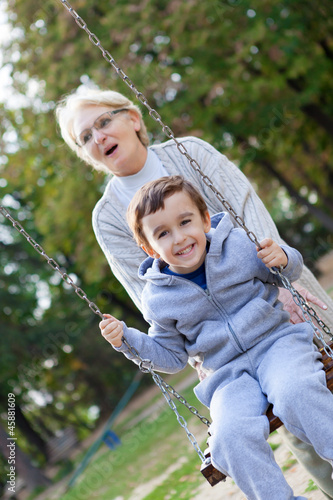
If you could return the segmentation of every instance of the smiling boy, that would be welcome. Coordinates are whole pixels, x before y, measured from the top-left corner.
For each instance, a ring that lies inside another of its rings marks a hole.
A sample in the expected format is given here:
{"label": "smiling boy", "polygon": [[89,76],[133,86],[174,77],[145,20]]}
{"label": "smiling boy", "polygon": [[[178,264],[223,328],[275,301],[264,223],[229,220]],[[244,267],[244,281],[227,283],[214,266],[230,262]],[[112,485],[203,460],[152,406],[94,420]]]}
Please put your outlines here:
{"label": "smiling boy", "polygon": [[302,271],[302,258],[296,250],[285,245],[281,247],[267,237],[260,244],[261,248],[257,250],[242,228],[235,228],[228,214],[224,213],[215,215],[210,219],[204,200],[195,188],[180,176],[170,176],[148,183],[135,195],[128,209],[128,222],[137,242],[149,256],[139,268],[139,276],[146,284],[141,298],[144,316],[151,326],[148,335],[126,325],[108,314],[100,324],[102,335],[118,350],[134,361],[133,356],[122,341],[123,336],[139,352],[141,357],[152,361],[156,370],[171,373],[177,372],[186,366],[190,357],[201,363],[207,377],[196,386],[195,392],[199,400],[209,408],[212,418],[210,445],[213,465],[225,474],[231,476],[249,499],[264,500],[286,500],[305,497],[295,497],[276,462],[268,444],[269,424],[265,413],[270,402],[274,404],[274,412],[284,423],[287,429],[304,441],[312,444],[319,455],[332,464],[333,456],[333,432],[329,416],[333,414],[333,396],[327,388],[319,353],[312,343],[313,331],[307,323],[292,325],[278,298],[279,278],[268,269],[279,266],[290,281],[296,280]]}

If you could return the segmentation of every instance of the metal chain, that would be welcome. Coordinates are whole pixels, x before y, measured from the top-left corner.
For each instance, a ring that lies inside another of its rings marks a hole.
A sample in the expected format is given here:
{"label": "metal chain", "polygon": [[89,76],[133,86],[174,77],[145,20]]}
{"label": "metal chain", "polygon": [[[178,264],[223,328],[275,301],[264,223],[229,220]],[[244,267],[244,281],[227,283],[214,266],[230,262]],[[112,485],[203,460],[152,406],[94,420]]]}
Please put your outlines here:
{"label": "metal chain", "polygon": [[[299,294],[291,284],[288,278],[279,271],[275,271],[281,280],[285,288],[289,290],[292,295],[295,302],[301,309],[303,313],[304,320],[313,328],[316,338],[320,341],[323,346],[323,349],[328,356],[333,360],[333,351],[330,345],[326,341],[323,335],[322,331],[320,331],[312,321],[311,316],[315,318],[318,324],[326,334],[330,336],[330,340],[333,341],[333,337],[328,326],[322,321],[313,308],[309,307],[304,298],[301,294]],[[310,314],[310,309],[311,311],[311,315]]]}
{"label": "metal chain", "polygon": [[88,304],[89,308],[102,319],[104,319],[103,315],[98,307],[94,302],[90,301],[86,294],[81,288],[77,286],[73,280],[66,272],[62,271],[58,263],[52,258],[48,256],[44,250],[27,232],[20,223],[13,218],[7,210],[7,209],[0,205],[0,211],[4,216],[7,219],[11,222],[13,227],[22,235],[23,235],[30,245],[46,260],[48,264],[53,270],[58,272],[65,283],[66,283],[72,287],[77,295]]}
{"label": "metal chain", "polygon": [[[166,401],[171,409],[175,413],[178,422],[184,429],[190,442],[196,451],[200,458],[203,463],[204,463],[206,459],[197,442],[194,435],[190,432],[187,426],[187,423],[183,416],[180,415],[175,404],[171,398],[168,392],[169,389],[166,390],[166,384],[164,380],[155,372],[151,369],[151,374],[154,381],[160,389]],[[208,426],[210,423],[206,418],[204,424],[205,422]],[[182,397],[183,401],[187,404],[186,400]],[[203,422],[204,417],[200,417]]]}
{"label": "metal chain", "polygon": [[[160,389],[168,404],[175,414],[179,423],[184,429],[189,439],[203,463],[205,458],[194,436],[188,429],[186,420],[179,413],[176,406],[171,399],[168,392],[177,398],[179,402],[185,406],[190,412],[201,420],[205,425],[209,426],[210,422],[206,417],[202,416],[196,408],[188,403],[185,398],[180,395],[174,388],[163,380],[153,369],[152,361],[143,359],[135,348],[128,343],[124,336],[123,341],[129,350],[139,363],[140,370],[144,373],[150,373],[154,381]],[[71,286],[79,297],[86,302],[91,310],[103,320],[104,316],[96,304],[89,299],[84,291],[76,285],[70,276],[66,272],[62,271],[58,263],[53,258],[49,257],[41,245],[36,242],[23,227],[19,222],[14,219],[5,207],[0,206],[0,212],[6,219],[10,221],[12,225],[47,262],[51,268],[59,273],[64,282]]]}
{"label": "metal chain", "polygon": [[[161,127],[166,136],[174,141],[180,153],[187,158],[192,168],[201,176],[202,180],[207,187],[211,189],[224,208],[234,219],[239,226],[245,230],[248,238],[260,248],[260,244],[255,234],[248,229],[242,217],[238,215],[230,204],[215,187],[212,181],[202,170],[197,161],[190,156],[184,144],[178,141],[170,127],[164,124],[160,115],[155,109],[151,107],[147,99],[142,92],[139,91],[131,80],[120,67],[116,62],[112,55],[106,50],[105,50],[97,36],[91,32],[83,19],[71,6],[68,0],[60,0],[72,16],[79,27],[85,31],[93,45],[97,46],[102,53],[105,60],[112,66],[119,76],[135,95],[140,102],[148,109],[149,114]],[[324,332],[330,335],[330,329],[318,316],[313,308],[309,306],[300,293],[290,284],[286,287],[291,291],[295,303],[301,306],[302,313],[305,321],[310,323],[318,339],[318,329],[309,317],[315,319]],[[325,353],[328,346],[320,332],[319,339],[324,345]]]}
{"label": "metal chain", "polygon": [[[254,233],[248,229],[243,219],[238,215],[230,204],[216,188],[210,178],[204,173],[196,160],[191,157],[184,145],[176,139],[170,127],[164,124],[158,112],[152,108],[143,93],[138,90],[130,79],[118,65],[110,53],[104,49],[98,37],[90,31],[85,22],[71,6],[67,0],[60,0],[72,16],[79,27],[87,33],[90,41],[99,48],[105,60],[114,68],[118,75],[136,96],[139,101],[148,109],[149,114],[161,127],[166,136],[174,141],[179,152],[187,158],[192,168],[201,176],[202,180],[212,191],[226,210],[234,219],[239,226],[243,228],[251,241],[260,247],[260,243]],[[198,410],[187,402],[173,387],[168,384],[154,371],[151,361],[142,359],[136,349],[123,338],[124,342],[133,355],[137,358],[141,371],[150,373],[154,381],[160,389],[168,404],[177,416],[177,420],[185,430],[189,439],[203,462],[205,458],[194,436],[188,429],[186,421],[179,413],[168,392],[174,396],[205,424],[210,425],[209,420],[199,414]],[[44,250],[25,230],[19,222],[14,219],[4,207],[0,206],[0,211],[12,224],[15,229],[26,238],[28,242],[47,262],[51,268],[59,273],[64,282],[71,286],[82,300],[86,301],[90,309],[103,320],[103,315],[95,303],[90,300],[82,289],[75,284],[68,274],[62,271],[59,265],[54,259],[49,257]],[[278,271],[280,277],[283,284],[292,294],[294,300],[301,308],[305,321],[311,324],[315,332],[316,337],[323,343],[326,354],[333,359],[333,352],[326,342],[322,334],[312,322],[311,317],[315,318],[319,325],[326,333],[330,334],[330,329],[317,315],[313,308],[309,307],[305,300],[283,275]]]}
{"label": "metal chain", "polygon": [[187,408],[190,412],[201,420],[205,425],[210,426],[210,421],[206,417],[202,416],[196,408],[188,403],[185,398],[178,393],[171,385],[166,382],[158,375],[153,371],[153,364],[150,360],[142,358],[136,348],[129,344],[126,338],[123,336],[122,340],[132,355],[135,357],[141,371],[145,373],[151,373],[156,384],[157,377],[155,380],[154,376],[158,377],[159,382],[157,385],[161,388],[162,385],[164,389],[177,398],[177,400]]}
{"label": "metal chain", "polygon": [[210,426],[210,422],[207,418],[200,415],[196,408],[188,404],[185,398],[180,395],[173,387],[165,382],[160,375],[153,371],[153,363],[149,360],[141,358],[137,350],[126,341],[123,337],[123,341],[132,354],[136,356],[140,360],[139,369],[145,373],[150,373],[155,383],[161,391],[166,401],[171,409],[175,414],[179,423],[185,430],[188,438],[194,448],[202,461],[204,463],[206,459],[199,446],[193,434],[188,429],[186,420],[179,413],[176,406],[170,397],[169,393],[176,397],[178,401],[187,407],[191,413],[198,417],[205,425]]}
{"label": "metal chain", "polygon": [[139,91],[131,80],[120,67],[116,62],[112,55],[106,50],[105,50],[97,36],[91,32],[83,19],[71,6],[68,0],[60,0],[72,16],[79,27],[85,31],[93,45],[97,46],[102,53],[104,58],[114,69],[122,80],[130,89],[134,93],[136,97],[148,110],[149,114],[161,127],[166,136],[174,141],[180,153],[187,158],[192,168],[199,173],[203,181],[213,192],[225,208],[232,216],[240,227],[244,229],[252,242],[259,246],[260,245],[254,233],[248,229],[244,221],[235,211],[230,204],[216,188],[211,180],[202,170],[198,162],[192,158],[184,144],[177,140],[171,128],[164,123],[160,115],[155,109],[151,107],[147,99],[142,92]]}
{"label": "metal chain", "polygon": [[[231,214],[237,224],[245,230],[248,238],[260,248],[260,245],[254,233],[248,229],[244,221],[235,211],[230,204],[215,187],[210,178],[205,175],[197,161],[191,157],[184,145],[176,139],[170,127],[164,124],[158,112],[150,106],[146,97],[138,90],[130,79],[118,65],[110,53],[104,49],[98,37],[90,31],[84,21],[71,6],[67,0],[60,0],[74,18],[79,27],[87,33],[90,41],[100,49],[105,60],[110,63],[124,82],[134,93],[139,100],[148,110],[149,114],[161,127],[166,136],[175,142],[180,153],[186,157],[195,171],[199,173],[204,183],[211,189],[227,211]],[[140,370],[146,373],[150,373],[155,383],[160,389],[169,406],[175,414],[179,423],[185,430],[188,438],[204,464],[206,460],[194,436],[188,429],[186,420],[179,413],[176,406],[170,397],[169,393],[176,397],[179,402],[187,407],[190,412],[201,420],[205,425],[209,426],[210,422],[207,418],[201,415],[195,407],[191,405],[170,385],[165,382],[153,369],[152,361],[142,359],[137,350],[127,342],[124,336],[123,341],[132,354],[138,359]],[[71,286],[79,297],[86,302],[91,310],[103,320],[104,316],[96,304],[89,299],[84,291],[74,283],[73,279],[65,272],[61,270],[60,266],[53,258],[49,257],[43,248],[29,234],[18,221],[12,217],[5,207],[0,206],[0,212],[10,221],[12,225],[47,262],[51,268],[59,273],[64,282]],[[317,315],[313,308],[309,307],[304,299],[292,286],[289,281],[278,270],[282,282],[291,292],[296,303],[301,307],[305,321],[311,324],[315,332],[316,337],[323,343],[326,354],[333,359],[333,352],[331,348],[326,342],[322,334],[315,326],[309,316],[313,316],[326,333],[330,333],[329,328]]]}

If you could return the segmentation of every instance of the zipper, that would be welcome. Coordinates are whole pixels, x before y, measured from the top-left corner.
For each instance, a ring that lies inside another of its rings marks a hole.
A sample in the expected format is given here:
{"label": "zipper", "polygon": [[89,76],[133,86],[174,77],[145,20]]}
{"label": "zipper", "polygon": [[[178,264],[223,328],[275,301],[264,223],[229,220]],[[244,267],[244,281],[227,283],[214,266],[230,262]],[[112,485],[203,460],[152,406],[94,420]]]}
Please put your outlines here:
{"label": "zipper", "polygon": [[[201,287],[195,283],[192,282],[188,280],[186,280],[189,285],[197,288],[201,290],[206,296],[209,301],[219,310],[223,317],[227,316],[224,312],[219,306],[216,302],[211,294],[207,282],[207,287],[205,290]],[[236,334],[231,326],[227,320],[226,322],[227,324],[230,332],[233,338],[241,352],[245,352],[241,345],[239,340],[238,339]],[[183,280],[185,278],[174,277],[173,278],[179,279]],[[207,273],[206,275],[206,280],[207,278]]]}
{"label": "zipper", "polygon": [[[241,345],[239,340],[236,334],[228,321],[227,322],[227,323],[229,330],[237,345],[241,352],[244,352],[244,350]],[[205,291],[207,297],[218,309],[221,313],[221,308],[216,303],[213,298],[207,286],[207,288]]]}
{"label": "zipper", "polygon": [[[207,289],[205,290],[207,297],[214,305],[220,312],[223,316],[227,317],[227,316],[221,308],[216,302],[212,296],[209,290],[208,284],[209,280],[207,270],[207,266],[205,266],[206,272],[206,277]],[[245,352],[241,345],[239,340],[236,334],[230,324],[229,321],[226,321],[230,332],[233,338],[241,352]],[[207,260],[207,255],[206,258]]]}
{"label": "zipper", "polygon": [[229,330],[238,346],[241,351],[244,352],[244,351],[235,333],[233,329],[229,323],[230,322],[227,322]]}

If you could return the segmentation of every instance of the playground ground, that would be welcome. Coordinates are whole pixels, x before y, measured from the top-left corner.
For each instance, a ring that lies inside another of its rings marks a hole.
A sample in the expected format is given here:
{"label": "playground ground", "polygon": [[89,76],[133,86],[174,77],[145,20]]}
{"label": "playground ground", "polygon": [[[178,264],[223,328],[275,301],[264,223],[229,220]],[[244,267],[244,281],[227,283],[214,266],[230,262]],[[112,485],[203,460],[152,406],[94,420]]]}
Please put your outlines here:
{"label": "playground ground", "polygon": [[[284,471],[284,475],[287,481],[294,490],[295,495],[303,495],[309,500],[327,500],[327,497],[319,490],[315,488],[309,475],[305,470],[294,458],[284,443],[279,433],[275,433],[269,439],[275,448],[274,455],[277,462]],[[246,500],[246,498],[229,477],[226,481],[215,486],[211,487],[205,479],[191,500]],[[331,253],[322,258],[318,266],[322,274],[320,282],[325,290],[333,297],[333,251]],[[150,482],[140,485],[131,496],[130,500],[144,500],[147,495],[154,490],[156,484],[165,480],[168,474],[168,470],[159,478],[155,478]],[[120,496],[116,500],[123,500]]]}
{"label": "playground ground", "polygon": [[[295,495],[303,495],[309,500],[327,500],[322,492],[316,488],[309,475],[294,458],[283,442],[279,433],[275,433],[268,439],[273,446],[275,459],[283,470],[287,481],[294,490]],[[165,469],[162,474],[155,476],[148,480],[140,482],[131,493],[130,498],[128,495],[112,497],[108,500],[143,500],[147,498],[157,500],[167,500],[175,497],[171,495],[155,498],[153,493],[156,487],[165,482],[172,476],[177,468],[181,468],[188,458],[181,454],[178,459]],[[214,487],[210,486],[204,477],[193,491],[190,500],[246,500],[243,494],[230,478]],[[153,408],[151,402],[158,392],[158,388],[153,386],[140,396],[133,399],[118,418],[125,420],[131,413],[136,415],[132,425],[136,425],[140,419],[144,420],[147,416],[152,414]],[[324,288],[333,296],[333,252],[321,260],[320,264],[324,272],[321,282]],[[34,498],[34,500],[58,500],[63,498],[64,490],[69,478],[64,479]],[[188,371],[188,375],[176,389],[181,391],[195,382],[196,374]],[[88,449],[101,433],[104,426],[97,430],[79,447]],[[206,433],[206,427],[196,435],[198,442],[204,442]],[[163,443],[159,443],[160,453],[163,453]],[[154,406],[162,404],[154,402]],[[19,499],[24,500],[24,496]]]}

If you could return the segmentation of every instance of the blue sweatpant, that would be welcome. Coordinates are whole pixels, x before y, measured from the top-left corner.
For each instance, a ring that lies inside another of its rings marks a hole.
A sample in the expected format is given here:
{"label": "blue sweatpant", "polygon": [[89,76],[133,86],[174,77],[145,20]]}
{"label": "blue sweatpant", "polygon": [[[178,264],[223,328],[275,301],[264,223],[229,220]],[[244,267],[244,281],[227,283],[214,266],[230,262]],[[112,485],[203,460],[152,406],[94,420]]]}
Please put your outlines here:
{"label": "blue sweatpant", "polygon": [[275,459],[267,440],[269,435],[269,422],[265,414],[269,403],[274,404],[274,414],[280,418],[287,429],[300,439],[311,444],[320,456],[332,464],[333,458],[333,396],[326,386],[326,381],[319,353],[303,332],[282,337],[271,345],[262,343],[242,355],[231,363],[238,363],[238,368],[232,370],[237,376],[226,384],[223,382],[215,391],[210,404],[212,423],[210,430],[211,436],[209,441],[213,465],[233,479],[249,500],[278,500],[303,499],[306,497],[295,497]]}

